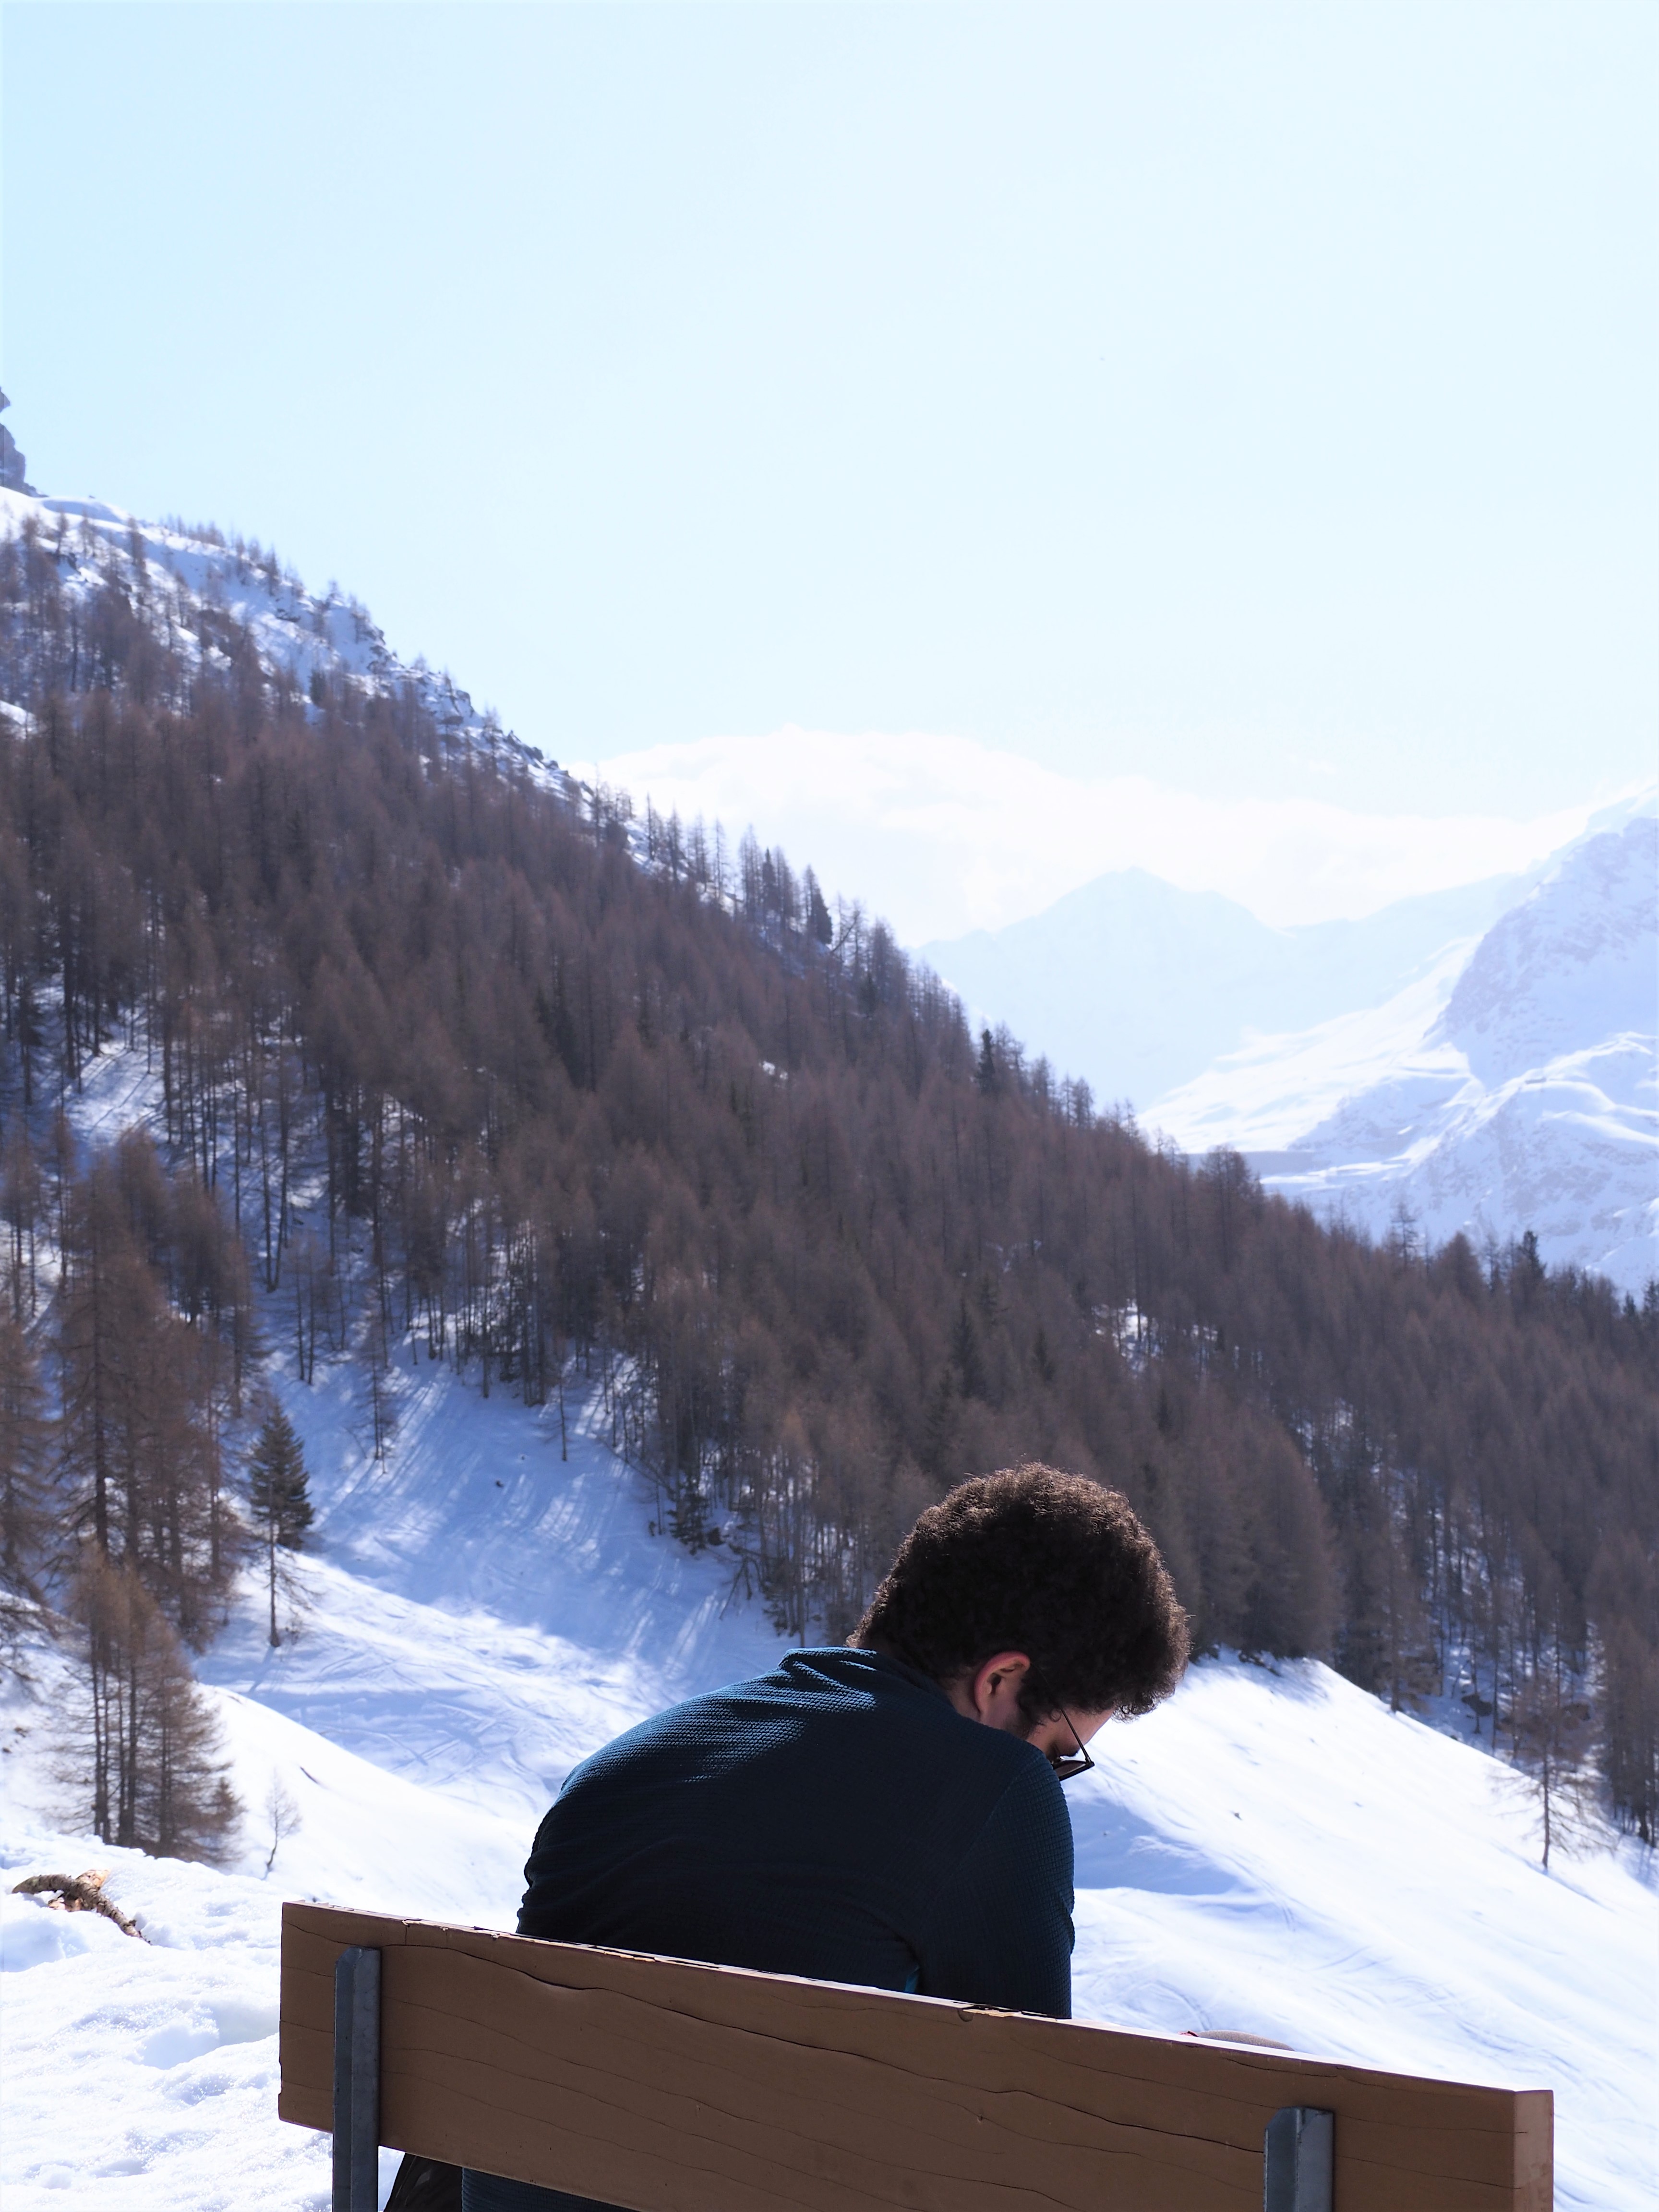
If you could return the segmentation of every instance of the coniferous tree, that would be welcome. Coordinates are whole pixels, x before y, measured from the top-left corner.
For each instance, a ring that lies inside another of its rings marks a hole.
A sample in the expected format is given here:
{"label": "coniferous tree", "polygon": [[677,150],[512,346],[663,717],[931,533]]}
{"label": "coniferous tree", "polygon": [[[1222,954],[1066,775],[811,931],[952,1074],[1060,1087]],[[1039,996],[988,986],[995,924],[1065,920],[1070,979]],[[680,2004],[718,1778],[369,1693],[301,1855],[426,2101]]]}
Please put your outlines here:
{"label": "coniferous tree", "polygon": [[167,1620],[131,1564],[115,1565],[88,1547],[73,1591],[73,1611],[85,1635],[87,1703],[79,1778],[89,1792],[91,1823],[100,1840],[160,1855],[208,1859],[218,1856],[240,1808],[225,1776],[216,1723]]}
{"label": "coniferous tree", "polygon": [[1540,1813],[1542,1867],[1547,1871],[1553,1847],[1580,1834],[1586,1810],[1585,1767],[1592,1741],[1590,1705],[1554,1666],[1546,1666],[1516,1689],[1511,1722],[1516,1763],[1533,1778]]}
{"label": "coniferous tree", "polygon": [[835,934],[833,921],[816,876],[809,866],[805,872],[804,878],[807,896],[807,927],[811,939],[821,946],[829,947],[833,942]]}
{"label": "coniferous tree", "polygon": [[54,1534],[46,1460],[46,1434],[42,1390],[33,1352],[22,1330],[10,1313],[0,1310],[0,1609],[39,1599],[40,1573]]}
{"label": "coniferous tree", "polygon": [[7,1141],[0,1167],[0,1212],[10,1232],[7,1268],[13,1318],[20,1327],[34,1317],[37,1307],[36,1232],[40,1218],[41,1182],[39,1163],[30,1141],[26,1121],[20,1116]]}
{"label": "coniferous tree", "polygon": [[1644,1844],[1659,1842],[1659,1563],[1632,1531],[1624,1531],[1607,1543],[1591,1578],[1590,1606],[1598,1624],[1601,1665],[1600,1745],[1601,1764],[1614,1800]]}
{"label": "coniferous tree", "polygon": [[224,1509],[218,1441],[220,1368],[216,1340],[173,1312],[152,1254],[165,1264],[169,1260],[167,1183],[132,1175],[135,1162],[154,1158],[147,1147],[129,1147],[95,1163],[83,1179],[70,1175],[64,1201],[65,1244],[55,1335],[60,1405],[56,1474],[70,1524],[102,1559],[132,1566],[186,1641],[199,1649],[215,1632],[240,1548]]}
{"label": "coniferous tree", "polygon": [[998,1081],[998,1067],[994,1044],[991,1030],[988,1027],[981,1030],[979,1056],[975,1071],[975,1079],[981,1092],[988,1094],[996,1089]]}
{"label": "coniferous tree", "polygon": [[281,1642],[278,1624],[279,1552],[301,1550],[313,1517],[302,1447],[292,1424],[280,1407],[273,1406],[262,1423],[248,1465],[249,1509],[266,1554],[269,1605],[269,1640],[273,1648]]}

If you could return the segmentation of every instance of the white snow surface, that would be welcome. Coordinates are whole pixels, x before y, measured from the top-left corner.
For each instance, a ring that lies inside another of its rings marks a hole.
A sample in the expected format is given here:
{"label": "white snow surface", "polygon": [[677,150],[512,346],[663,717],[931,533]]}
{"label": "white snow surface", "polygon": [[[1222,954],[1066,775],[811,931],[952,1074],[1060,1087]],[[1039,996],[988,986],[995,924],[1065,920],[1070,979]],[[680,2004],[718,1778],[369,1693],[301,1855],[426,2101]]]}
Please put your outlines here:
{"label": "white snow surface", "polygon": [[[781,1648],[759,1609],[736,1596],[725,1547],[693,1559],[651,1530],[650,1490],[611,1455],[598,1395],[573,1414],[566,1462],[555,1409],[531,1410],[423,1361],[404,1370],[390,1457],[370,1457],[355,1369],[343,1362],[309,1389],[277,1378],[306,1444],[319,1510],[316,1552],[297,1563],[306,1611],[275,1652],[257,1577],[204,1663],[246,1811],[234,1856],[223,1870],[149,1860],[90,1841],[59,1769],[74,1691],[66,1654],[37,1644],[0,1717],[4,1887],[28,1872],[100,1867],[150,1941],[8,1895],[0,1918],[3,2103],[0,2183],[8,2212],[73,2204],[93,2212],[292,2212],[327,2204],[326,2144],[275,2118],[277,1908],[287,1895],[510,1927],[532,1829],[570,1765],[623,1727],[679,1697],[771,1665]],[[1605,1833],[1540,1869],[1535,1812],[1514,1775],[1481,1750],[1386,1708],[1312,1662],[1266,1668],[1231,1657],[1204,1661],[1165,1707],[1098,1739],[1099,1769],[1069,1790],[1078,1851],[1077,2013],[1154,2032],[1238,2028],[1363,2063],[1557,2093],[1559,2205],[1633,2212],[1654,2203],[1659,2045],[1659,1916],[1648,1856]],[[267,1875],[273,1783],[300,1813]]]}

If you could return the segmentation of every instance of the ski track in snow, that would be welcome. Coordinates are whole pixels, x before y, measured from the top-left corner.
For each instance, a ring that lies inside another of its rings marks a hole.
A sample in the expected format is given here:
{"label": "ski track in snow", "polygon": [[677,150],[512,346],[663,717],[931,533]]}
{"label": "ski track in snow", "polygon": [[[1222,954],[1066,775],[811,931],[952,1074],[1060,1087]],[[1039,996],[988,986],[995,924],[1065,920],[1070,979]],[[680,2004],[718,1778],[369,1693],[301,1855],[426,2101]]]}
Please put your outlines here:
{"label": "ski track in snow", "polygon": [[[680,1696],[769,1666],[781,1648],[757,1606],[732,1601],[732,1562],[721,1547],[695,1559],[649,1533],[650,1488],[611,1455],[598,1394],[570,1422],[568,1463],[561,1460],[557,1413],[474,1389],[426,1360],[402,1370],[390,1457],[370,1457],[359,1372],[345,1362],[280,1390],[304,1438],[318,1506],[317,1552],[297,1563],[306,1612],[292,1639],[270,1650],[264,1588],[251,1577],[225,1634],[204,1660],[246,1808],[238,1856],[226,1872],[146,1859],[78,1838],[53,1769],[56,1721],[72,1693],[66,1659],[48,1650],[0,1717],[8,1802],[0,1851],[6,1874],[110,1866],[112,1890],[151,1938],[142,1947],[105,1922],[3,1899],[4,2126],[0,2173],[8,2212],[74,2203],[94,2212],[319,2212],[329,2199],[326,2142],[275,2119],[277,1904],[284,1894],[510,1927],[532,1828],[569,1765],[622,1728]],[[1537,1865],[1535,1816],[1516,1777],[1482,1752],[1384,1707],[1320,1665],[1206,1661],[1158,1713],[1106,1732],[1098,1771],[1069,1790],[1078,1851],[1077,2013],[1145,2030],[1243,2029],[1365,2064],[1556,2091],[1559,2204],[1595,2212],[1644,2212],[1654,2203],[1659,1926],[1650,1866],[1629,1842]],[[273,1781],[301,1814],[265,1876]]]}

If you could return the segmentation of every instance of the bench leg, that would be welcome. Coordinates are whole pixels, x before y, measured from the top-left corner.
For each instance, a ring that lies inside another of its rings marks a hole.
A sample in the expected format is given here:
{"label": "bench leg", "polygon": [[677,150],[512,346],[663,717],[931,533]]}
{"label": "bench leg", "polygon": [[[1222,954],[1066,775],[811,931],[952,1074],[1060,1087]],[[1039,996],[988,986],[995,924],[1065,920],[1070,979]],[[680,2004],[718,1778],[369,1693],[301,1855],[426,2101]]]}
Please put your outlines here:
{"label": "bench leg", "polygon": [[1334,2116],[1330,2111],[1298,2106],[1281,2108],[1268,2124],[1264,2143],[1264,2212],[1332,2212]]}
{"label": "bench leg", "polygon": [[332,2212],[376,2212],[378,2195],[380,1950],[355,1946],[343,1950],[337,1962],[335,1979],[332,2168]]}

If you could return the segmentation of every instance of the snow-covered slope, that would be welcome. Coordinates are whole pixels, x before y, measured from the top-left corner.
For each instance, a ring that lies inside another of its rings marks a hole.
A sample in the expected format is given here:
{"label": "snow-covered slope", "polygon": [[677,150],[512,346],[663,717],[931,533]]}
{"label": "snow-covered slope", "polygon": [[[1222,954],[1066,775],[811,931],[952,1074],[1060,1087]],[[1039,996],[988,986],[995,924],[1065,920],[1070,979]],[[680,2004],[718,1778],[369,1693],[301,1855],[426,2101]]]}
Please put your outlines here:
{"label": "snow-covered slope", "polygon": [[[738,1597],[725,1547],[693,1559],[652,1533],[650,1492],[611,1455],[601,1395],[575,1408],[562,1458],[557,1413],[478,1394],[425,1362],[403,1367],[391,1457],[374,1462],[353,1367],[342,1363],[309,1389],[278,1378],[313,1465],[319,1548],[300,1564],[307,1609],[294,1638],[271,1652],[254,1583],[207,1662],[246,1810],[237,1861],[225,1872],[158,1864],[87,1841],[54,1769],[72,1689],[63,1655],[36,1650],[33,1691],[15,1691],[0,1729],[7,1796],[0,1859],[7,1873],[111,1866],[110,1889],[142,1918],[151,1944],[8,1897],[1,1920],[5,2057],[0,2179],[9,2212],[73,2203],[91,2212],[289,2212],[327,2203],[325,2146],[274,2119],[276,1904],[289,1893],[510,1925],[532,1826],[572,1762],[636,1717],[678,1696],[769,1664],[779,1647],[761,1612]],[[1209,1660],[1159,1713],[1107,1732],[1097,1772],[1071,1789],[1079,1869],[1077,2009],[1153,2032],[1238,2028],[1364,2063],[1556,2089],[1562,2205],[1630,2212],[1652,2203],[1656,1913],[1650,1869],[1633,1846],[1602,1835],[1539,1869],[1535,1815],[1510,1771],[1480,1751],[1386,1709],[1316,1663],[1273,1668]],[[272,1784],[300,1813],[298,1830],[276,1838]]]}
{"label": "snow-covered slope", "polygon": [[1659,822],[1649,812],[1576,843],[1467,955],[1452,947],[1433,971],[1376,1010],[1346,1016],[1297,1036],[1261,1038],[1153,1104],[1147,1117],[1192,1151],[1225,1141],[1253,1155],[1269,1187],[1336,1209],[1380,1233],[1403,1207],[1437,1243],[1461,1229],[1478,1241],[1534,1230],[1546,1260],[1589,1267],[1638,1291],[1659,1266]]}
{"label": "snow-covered slope", "polygon": [[398,659],[362,605],[331,587],[321,596],[308,592],[271,553],[224,542],[215,533],[143,521],[95,500],[44,497],[0,488],[0,536],[20,536],[29,528],[56,560],[70,598],[86,606],[110,582],[149,631],[182,655],[187,666],[229,666],[241,632],[268,670],[286,672],[304,696],[316,676],[390,696],[410,690],[432,716],[445,744],[509,753],[538,770],[548,765],[445,674]]}
{"label": "snow-covered slope", "polygon": [[1659,1024],[1659,819],[1647,812],[1616,832],[1602,832],[1574,848],[1535,891],[1488,932],[1460,978],[1437,1032],[1464,1050],[1472,1075],[1491,1088],[1615,1036],[1651,1034]]}

